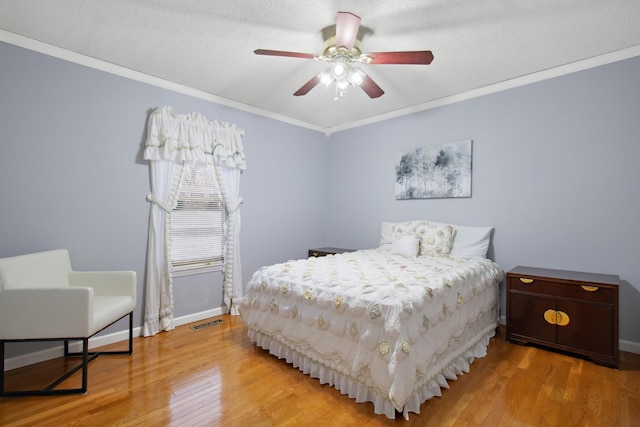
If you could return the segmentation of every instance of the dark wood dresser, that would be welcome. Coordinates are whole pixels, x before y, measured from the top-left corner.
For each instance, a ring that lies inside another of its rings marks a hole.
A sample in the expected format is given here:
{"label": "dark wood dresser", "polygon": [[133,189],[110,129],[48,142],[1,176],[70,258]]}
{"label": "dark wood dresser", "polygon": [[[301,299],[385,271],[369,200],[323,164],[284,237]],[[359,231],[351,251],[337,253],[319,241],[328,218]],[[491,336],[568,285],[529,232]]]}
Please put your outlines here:
{"label": "dark wood dresser", "polygon": [[350,249],[331,247],[322,247],[324,248],[310,249],[308,251],[308,257],[320,257],[328,255],[334,255],[340,253],[352,252],[355,250]]}
{"label": "dark wood dresser", "polygon": [[616,368],[619,364],[618,337],[618,298],[619,276],[615,275],[589,273],[519,266],[506,273],[506,301],[507,341],[520,344],[531,343],[585,356],[598,364]]}

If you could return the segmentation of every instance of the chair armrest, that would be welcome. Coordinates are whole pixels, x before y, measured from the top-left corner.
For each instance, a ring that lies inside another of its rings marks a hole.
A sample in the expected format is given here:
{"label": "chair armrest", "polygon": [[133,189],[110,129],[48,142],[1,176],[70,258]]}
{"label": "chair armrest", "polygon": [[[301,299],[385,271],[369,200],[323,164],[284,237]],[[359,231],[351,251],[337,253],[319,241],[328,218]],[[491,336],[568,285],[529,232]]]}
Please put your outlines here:
{"label": "chair armrest", "polygon": [[137,288],[136,277],[136,272],[132,271],[91,271],[87,272],[75,271],[69,272],[69,284],[72,288],[80,286],[93,288],[96,296],[129,296],[133,298],[134,302],[136,301]]}
{"label": "chair armrest", "polygon": [[48,338],[87,337],[91,326],[93,307],[93,289],[85,287],[67,288],[15,288],[3,289],[0,293],[0,339],[31,339]]}

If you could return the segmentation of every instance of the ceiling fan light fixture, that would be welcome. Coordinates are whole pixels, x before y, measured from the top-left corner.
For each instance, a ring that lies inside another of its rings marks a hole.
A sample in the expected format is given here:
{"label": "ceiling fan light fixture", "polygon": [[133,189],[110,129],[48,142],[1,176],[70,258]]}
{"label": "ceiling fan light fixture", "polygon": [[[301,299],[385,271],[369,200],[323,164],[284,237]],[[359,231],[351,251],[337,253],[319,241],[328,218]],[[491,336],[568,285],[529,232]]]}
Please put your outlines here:
{"label": "ceiling fan light fixture", "polygon": [[354,86],[360,86],[364,80],[364,73],[358,68],[354,66],[350,68],[348,76],[349,82]]}
{"label": "ceiling fan light fixture", "polygon": [[335,90],[335,94],[334,101],[337,101],[341,99],[344,95],[346,91],[349,87],[347,84],[347,87],[343,90],[341,90],[339,85],[337,84],[336,83]]}
{"label": "ceiling fan light fixture", "polygon": [[[333,83],[335,87],[335,100],[341,99],[350,88],[360,86],[364,81],[366,75],[362,70],[348,63],[342,63],[338,64],[334,64],[317,75],[317,81],[326,87],[330,87]],[[339,65],[338,69],[336,72],[336,65]]]}
{"label": "ceiling fan light fixture", "polygon": [[320,83],[321,83],[327,87],[334,81],[333,77],[330,69],[324,71],[319,74]]}
{"label": "ceiling fan light fixture", "polygon": [[343,92],[350,88],[350,83],[348,79],[344,78],[345,79],[336,80],[335,83],[337,89]]}
{"label": "ceiling fan light fixture", "polygon": [[339,59],[334,62],[331,68],[331,72],[332,72],[334,78],[337,80],[341,79],[348,75],[349,67],[348,63],[345,61],[341,59]]}

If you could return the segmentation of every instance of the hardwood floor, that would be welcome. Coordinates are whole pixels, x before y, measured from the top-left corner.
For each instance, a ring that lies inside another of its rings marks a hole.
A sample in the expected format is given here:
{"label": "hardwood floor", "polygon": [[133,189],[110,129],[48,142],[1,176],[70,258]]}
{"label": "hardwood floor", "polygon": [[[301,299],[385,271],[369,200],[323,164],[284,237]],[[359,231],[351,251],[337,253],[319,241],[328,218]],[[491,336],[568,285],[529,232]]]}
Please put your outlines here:
{"label": "hardwood floor", "polygon": [[[640,422],[640,355],[622,353],[620,370],[598,366],[588,361],[531,347],[505,343],[503,328],[491,341],[487,356],[472,363],[470,373],[450,382],[442,397],[429,400],[422,405],[420,414],[410,414],[409,422],[400,417],[394,421],[373,413],[373,405],[369,403],[358,404],[331,387],[323,385],[253,345],[240,318],[224,315],[220,324],[196,331],[185,325],[152,338],[135,338],[133,356],[102,356],[90,363],[89,370],[89,392],[84,395],[38,397],[0,398],[0,425],[5,426],[279,426],[297,425],[376,426],[638,426]],[[56,359],[5,373],[8,388],[29,387],[55,377],[68,362]],[[72,385],[80,382],[77,374],[68,380]],[[114,344],[104,348],[113,349],[123,345]]]}

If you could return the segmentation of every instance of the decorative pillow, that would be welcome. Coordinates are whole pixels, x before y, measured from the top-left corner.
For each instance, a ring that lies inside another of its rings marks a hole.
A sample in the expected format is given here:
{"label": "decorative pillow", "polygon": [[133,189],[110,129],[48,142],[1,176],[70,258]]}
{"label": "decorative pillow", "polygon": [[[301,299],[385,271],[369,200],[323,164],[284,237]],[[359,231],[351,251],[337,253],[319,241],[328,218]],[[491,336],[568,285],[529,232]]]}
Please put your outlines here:
{"label": "decorative pillow", "polygon": [[417,229],[422,223],[422,221],[408,221],[406,222],[396,223],[392,225],[392,242],[399,240],[406,236],[416,236],[419,240],[419,236],[417,234]]}
{"label": "decorative pillow", "polygon": [[449,257],[454,237],[454,228],[450,225],[435,225],[425,221],[416,227],[416,235],[420,240],[420,245],[419,256],[428,256]]}
{"label": "decorative pillow", "polygon": [[397,240],[396,240],[391,243],[390,250],[391,253],[402,255],[408,257],[415,258],[418,256],[419,248],[419,240],[413,235],[407,235]]}
{"label": "decorative pillow", "polygon": [[407,221],[409,222],[395,223],[392,226],[392,237],[393,241],[397,241],[407,236],[414,236],[418,239],[420,243],[418,256],[433,256],[448,257],[450,253],[454,234],[453,228],[449,225],[434,225],[426,221]]}

